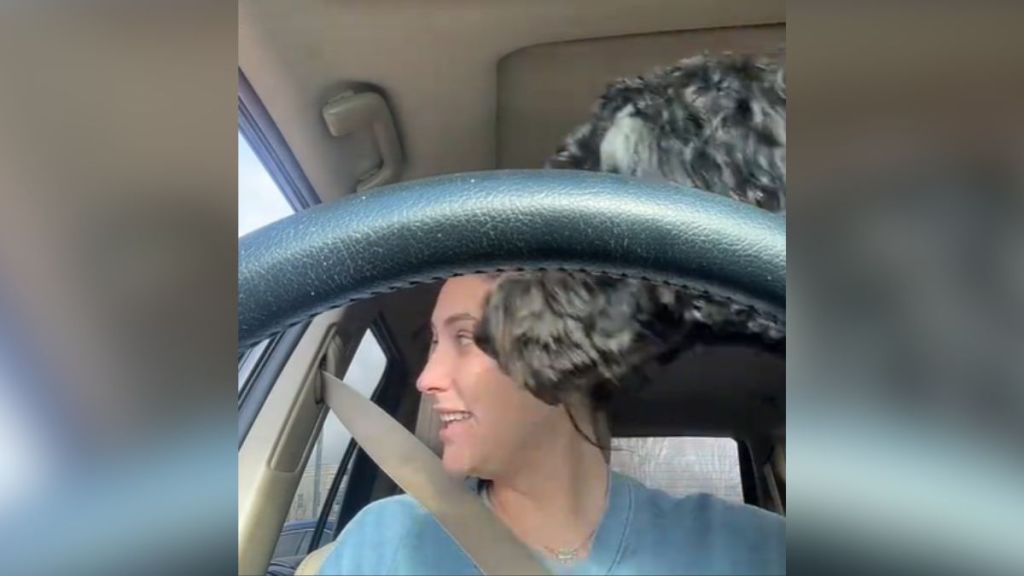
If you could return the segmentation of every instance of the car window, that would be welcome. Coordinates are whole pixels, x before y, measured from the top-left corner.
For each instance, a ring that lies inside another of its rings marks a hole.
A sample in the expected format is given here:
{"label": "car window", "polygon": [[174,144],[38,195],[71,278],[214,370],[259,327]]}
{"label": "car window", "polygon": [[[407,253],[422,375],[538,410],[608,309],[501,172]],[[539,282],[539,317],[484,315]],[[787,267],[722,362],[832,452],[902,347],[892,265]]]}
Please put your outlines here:
{"label": "car window", "polygon": [[281,535],[274,549],[273,558],[285,557],[290,556],[294,556],[299,554],[300,546],[304,533],[312,531],[293,531],[284,533]]}
{"label": "car window", "polygon": [[[240,130],[238,136],[238,237],[293,213],[293,208],[255,153]],[[268,351],[270,339],[259,342],[248,350],[239,361],[238,372],[238,390],[240,396]]]}
{"label": "car window", "polygon": [[303,554],[308,549],[314,530],[310,529],[303,532],[302,538],[299,545],[297,554]]}
{"label": "car window", "polygon": [[238,138],[238,176],[239,194],[238,233],[240,237],[256,229],[294,213],[293,208],[261,162],[244,136],[239,131]]}
{"label": "car window", "polygon": [[743,502],[743,494],[737,441],[729,438],[685,437],[647,437],[643,438],[616,438],[612,440],[611,468],[633,477],[649,487],[662,490],[674,496],[682,496],[695,493],[709,493],[728,500]]}
{"label": "car window", "polygon": [[[339,523],[341,508],[344,501],[343,497],[347,489],[351,471],[357,458],[351,458],[346,468],[343,472],[338,491],[327,519],[327,526],[332,527],[337,527]],[[320,547],[330,542],[334,539],[334,530],[326,529],[318,544]]]}
{"label": "car window", "polygon": [[239,361],[238,370],[238,389],[240,394],[253,375],[257,367],[266,353],[270,343],[270,338],[260,342],[250,348],[244,353]]}
{"label": "car window", "polygon": [[[298,488],[286,518],[286,523],[317,520],[326,502],[330,488],[339,470],[351,436],[333,413],[329,411],[300,480]],[[352,361],[344,377],[345,382],[367,397],[371,397],[380,383],[386,367],[387,357],[372,330],[368,330],[360,342]],[[335,502],[339,502],[347,485],[347,478],[343,476]],[[332,509],[327,525],[335,527],[337,520],[336,511]],[[307,538],[300,553],[305,554],[311,540]],[[321,544],[329,541],[333,535],[325,535],[321,540]]]}

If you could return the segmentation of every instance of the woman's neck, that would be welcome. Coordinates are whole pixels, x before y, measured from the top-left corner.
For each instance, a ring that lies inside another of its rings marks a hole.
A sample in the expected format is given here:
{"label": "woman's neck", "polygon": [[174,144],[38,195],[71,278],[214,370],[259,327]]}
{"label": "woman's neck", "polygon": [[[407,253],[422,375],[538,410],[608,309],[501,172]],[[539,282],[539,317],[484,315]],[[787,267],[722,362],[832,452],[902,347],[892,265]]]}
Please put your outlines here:
{"label": "woman's neck", "polygon": [[596,530],[606,509],[610,480],[608,466],[600,449],[588,443],[573,429],[567,433],[548,438],[542,449],[535,450],[518,461],[515,469],[492,479],[489,496],[496,513],[527,544],[540,548],[573,549],[585,542]]}

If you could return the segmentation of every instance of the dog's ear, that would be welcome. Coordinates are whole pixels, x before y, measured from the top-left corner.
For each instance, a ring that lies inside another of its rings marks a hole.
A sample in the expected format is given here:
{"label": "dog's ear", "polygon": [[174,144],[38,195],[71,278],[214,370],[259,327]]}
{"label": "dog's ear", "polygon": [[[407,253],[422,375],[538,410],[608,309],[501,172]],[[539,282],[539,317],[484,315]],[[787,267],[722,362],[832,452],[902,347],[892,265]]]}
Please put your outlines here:
{"label": "dog's ear", "polygon": [[548,158],[544,165],[544,168],[549,169],[572,169],[576,168],[576,164],[568,155],[567,151],[562,150],[555,155]]}

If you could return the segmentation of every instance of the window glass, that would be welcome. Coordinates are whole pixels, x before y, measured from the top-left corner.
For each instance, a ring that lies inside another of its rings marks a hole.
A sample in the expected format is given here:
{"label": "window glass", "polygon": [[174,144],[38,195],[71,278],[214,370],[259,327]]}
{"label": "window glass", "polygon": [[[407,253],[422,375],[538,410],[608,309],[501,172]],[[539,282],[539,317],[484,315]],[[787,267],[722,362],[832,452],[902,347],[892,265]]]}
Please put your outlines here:
{"label": "window glass", "polygon": [[238,229],[239,237],[247,233],[293,213],[293,209],[243,135],[239,131],[238,138],[238,168],[239,202]]}
{"label": "window glass", "polygon": [[313,534],[314,530],[310,529],[303,532],[303,536],[299,545],[298,550],[298,554],[303,554],[307,550]]}
{"label": "window glass", "polygon": [[[352,437],[332,412],[329,411],[304,471],[285,522],[317,520],[350,441]],[[344,377],[345,382],[367,397],[371,397],[380,382],[386,368],[386,355],[372,331],[368,330],[360,342],[352,361]],[[346,470],[335,502],[340,502],[348,479]],[[336,526],[337,512],[333,508],[327,526]],[[332,536],[326,534],[320,543],[327,543]],[[305,548],[299,553],[306,553]]]}
{"label": "window glass", "polygon": [[299,546],[303,536],[304,531],[293,531],[282,534],[278,541],[274,551],[273,558],[285,557],[290,556],[294,556],[299,554]]}
{"label": "window glass", "polygon": [[614,470],[633,477],[649,487],[662,490],[675,496],[682,496],[695,493],[709,493],[722,498],[743,503],[743,495],[737,442],[730,438],[684,437],[648,437],[644,438],[615,438],[612,443],[611,466]]}
{"label": "window glass", "polygon": [[258,343],[245,352],[239,363],[238,382],[238,390],[240,394],[245,386],[249,381],[253,374],[262,357],[266,352],[270,342],[269,338]]}
{"label": "window glass", "polygon": [[334,531],[338,527],[341,508],[343,501],[343,496],[346,491],[350,477],[351,471],[356,459],[354,454],[343,473],[343,475],[336,498],[329,513],[324,534],[320,540],[319,545],[322,546],[330,542],[334,539]]}

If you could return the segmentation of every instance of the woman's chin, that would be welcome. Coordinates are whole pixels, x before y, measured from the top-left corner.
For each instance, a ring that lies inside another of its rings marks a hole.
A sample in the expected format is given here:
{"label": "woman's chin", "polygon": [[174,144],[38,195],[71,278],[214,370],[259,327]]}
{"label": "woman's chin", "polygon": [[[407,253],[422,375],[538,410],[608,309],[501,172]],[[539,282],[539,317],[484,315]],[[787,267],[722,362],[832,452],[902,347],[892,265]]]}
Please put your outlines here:
{"label": "woman's chin", "polygon": [[451,451],[446,448],[442,458],[442,464],[445,471],[450,475],[454,477],[465,477],[471,475],[471,467],[464,456],[456,451]]}

